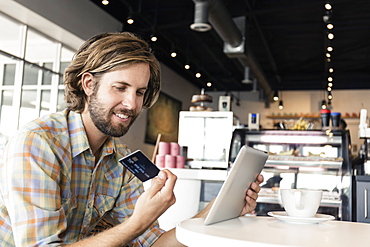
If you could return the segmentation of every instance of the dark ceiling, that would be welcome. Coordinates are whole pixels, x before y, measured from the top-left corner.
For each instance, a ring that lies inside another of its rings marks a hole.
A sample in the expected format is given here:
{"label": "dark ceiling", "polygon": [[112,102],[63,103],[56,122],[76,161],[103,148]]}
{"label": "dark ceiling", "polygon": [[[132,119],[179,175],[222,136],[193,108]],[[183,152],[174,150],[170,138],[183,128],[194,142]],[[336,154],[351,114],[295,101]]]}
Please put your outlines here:
{"label": "dark ceiling", "polygon": [[[110,5],[103,5],[100,0],[92,1],[122,22],[122,30],[135,32],[147,40],[154,32],[158,37],[158,42],[152,42],[152,46],[159,60],[199,87],[207,90],[230,91],[245,91],[252,90],[256,86],[270,96],[274,90],[325,90],[327,86],[328,67],[334,68],[332,89],[370,89],[370,0],[332,0],[332,10],[328,13],[324,7],[326,0],[208,0],[211,7],[216,3],[221,3],[233,22],[238,17],[245,16],[245,50],[244,54],[248,59],[250,69],[249,78],[253,83],[242,83],[245,76],[245,64],[238,58],[228,56],[224,51],[225,42],[219,34],[217,27],[205,32],[197,32],[190,29],[190,25],[194,22],[195,4],[194,0],[110,0]],[[334,40],[328,41],[326,24],[323,20],[323,16],[329,14],[329,20],[334,26],[333,32]],[[330,43],[334,49],[331,53],[331,61],[327,63],[326,54],[326,47]],[[131,25],[126,24],[126,17],[133,14],[136,21]],[[170,51],[174,48],[179,55],[175,58],[170,57]],[[191,70],[184,70],[184,64],[190,60]],[[197,70],[202,71],[202,77],[198,79],[194,75]],[[213,82],[211,87],[205,86],[208,81]]]}

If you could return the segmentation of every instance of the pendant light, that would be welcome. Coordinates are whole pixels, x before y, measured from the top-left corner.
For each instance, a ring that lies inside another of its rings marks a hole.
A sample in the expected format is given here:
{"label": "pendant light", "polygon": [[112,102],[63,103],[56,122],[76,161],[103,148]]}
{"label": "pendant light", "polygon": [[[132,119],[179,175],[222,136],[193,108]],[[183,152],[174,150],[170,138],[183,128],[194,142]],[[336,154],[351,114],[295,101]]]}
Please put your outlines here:
{"label": "pendant light", "polygon": [[279,99],[278,92],[279,91],[275,90],[273,98],[273,99],[276,103]]}
{"label": "pendant light", "polygon": [[280,99],[278,108],[281,110],[284,108],[283,104],[283,100],[281,100]]}

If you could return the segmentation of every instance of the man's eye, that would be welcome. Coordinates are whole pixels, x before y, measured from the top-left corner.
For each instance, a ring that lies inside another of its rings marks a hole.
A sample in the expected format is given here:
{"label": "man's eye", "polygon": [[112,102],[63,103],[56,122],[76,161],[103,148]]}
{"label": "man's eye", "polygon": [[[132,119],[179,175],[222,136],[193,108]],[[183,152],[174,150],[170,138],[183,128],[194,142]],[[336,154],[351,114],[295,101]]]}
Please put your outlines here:
{"label": "man's eye", "polygon": [[145,93],[145,91],[138,91],[137,94],[141,96],[143,96]]}

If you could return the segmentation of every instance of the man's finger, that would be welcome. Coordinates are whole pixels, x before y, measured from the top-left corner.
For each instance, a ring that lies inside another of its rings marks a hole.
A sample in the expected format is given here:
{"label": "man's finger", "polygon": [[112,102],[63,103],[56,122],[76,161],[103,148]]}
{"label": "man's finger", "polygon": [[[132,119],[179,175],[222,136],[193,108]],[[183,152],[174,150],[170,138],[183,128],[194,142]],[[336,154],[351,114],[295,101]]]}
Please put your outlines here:
{"label": "man's finger", "polygon": [[160,171],[157,176],[158,177],[153,178],[151,182],[151,187],[147,190],[150,195],[152,196],[154,195],[164,187],[167,179],[167,175],[164,171]]}

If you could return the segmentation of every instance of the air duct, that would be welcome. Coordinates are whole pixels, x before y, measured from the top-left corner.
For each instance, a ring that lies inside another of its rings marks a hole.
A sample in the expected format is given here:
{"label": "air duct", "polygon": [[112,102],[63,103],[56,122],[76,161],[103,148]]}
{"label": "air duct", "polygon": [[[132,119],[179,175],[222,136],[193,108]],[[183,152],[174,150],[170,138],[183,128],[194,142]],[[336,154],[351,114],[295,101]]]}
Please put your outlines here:
{"label": "air duct", "polygon": [[190,25],[190,28],[195,31],[201,32],[205,32],[210,30],[212,27],[208,22],[208,5],[209,5],[207,1],[197,1],[199,2],[195,2],[195,6],[194,23]]}
{"label": "air duct", "polygon": [[[208,20],[214,29],[220,36],[224,43],[224,51],[229,57],[233,58],[237,58],[241,64],[245,67],[250,67],[254,75],[258,80],[264,91],[268,96],[273,93],[266,78],[257,61],[251,51],[246,52],[246,46],[244,38],[245,36],[245,17],[240,17],[233,19],[228,12],[226,8],[220,0],[193,0],[196,6],[200,3],[208,2]],[[270,96],[265,98],[271,98]]]}
{"label": "air duct", "polygon": [[248,84],[252,83],[252,79],[251,81],[249,77],[250,72],[249,74],[250,69],[249,66],[245,66],[244,69],[244,80],[243,78],[242,83],[247,84]]}

